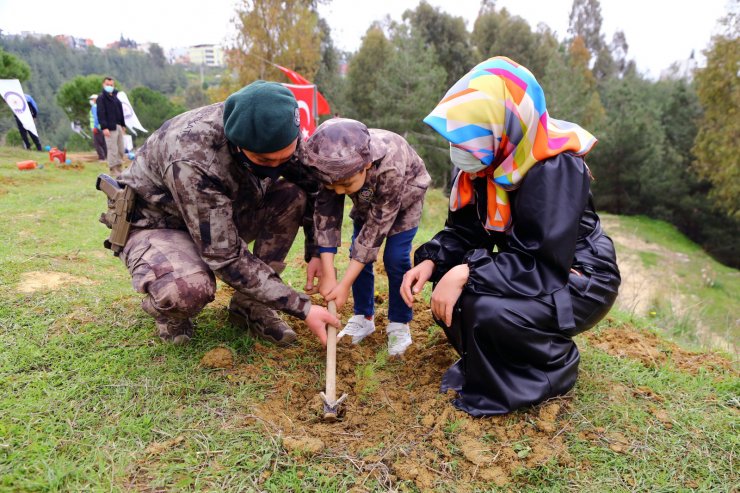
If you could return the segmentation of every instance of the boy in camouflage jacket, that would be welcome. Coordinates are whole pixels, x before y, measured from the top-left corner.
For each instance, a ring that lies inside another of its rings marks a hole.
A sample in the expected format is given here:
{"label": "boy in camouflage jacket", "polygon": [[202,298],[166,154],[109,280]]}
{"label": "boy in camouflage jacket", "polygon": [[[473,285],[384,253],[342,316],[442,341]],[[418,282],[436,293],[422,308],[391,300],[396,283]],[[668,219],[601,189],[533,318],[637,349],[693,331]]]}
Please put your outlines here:
{"label": "boy in camouflage jacket", "polygon": [[[351,286],[354,299],[354,314],[338,337],[351,334],[353,343],[358,343],[374,331],[374,282],[373,265],[381,245],[385,240],[384,266],[389,278],[388,343],[390,355],[401,355],[412,342],[408,323],[412,318],[412,311],[400,297],[400,287],[404,273],[411,268],[410,255],[411,244],[420,222],[424,196],[431,180],[423,161],[402,136],[380,129],[369,129],[362,123],[351,119],[335,118],[323,123],[306,143],[302,158],[304,164],[314,170],[326,188],[319,193],[314,214],[316,237],[322,268],[319,290],[326,300],[334,300],[339,308],[346,302]],[[333,259],[341,242],[341,229],[345,194],[354,202],[350,215],[354,225],[349,267],[338,283]]]}

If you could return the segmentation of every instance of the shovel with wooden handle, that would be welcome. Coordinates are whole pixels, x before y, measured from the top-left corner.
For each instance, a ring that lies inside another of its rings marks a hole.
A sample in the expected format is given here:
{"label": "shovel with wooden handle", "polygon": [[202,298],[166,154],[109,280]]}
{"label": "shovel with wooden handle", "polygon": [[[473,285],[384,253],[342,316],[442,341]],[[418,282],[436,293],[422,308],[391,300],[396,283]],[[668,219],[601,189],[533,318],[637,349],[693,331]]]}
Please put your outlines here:
{"label": "shovel with wooden handle", "polygon": [[[340,406],[347,397],[347,393],[343,393],[339,399],[336,399],[336,337],[338,328],[328,324],[327,331],[327,347],[326,370],[326,385],[325,392],[321,392],[320,396],[323,402],[323,420],[329,422],[333,422],[339,419],[339,414]],[[334,301],[328,301],[328,308],[329,312],[336,317],[337,315],[336,305]]]}

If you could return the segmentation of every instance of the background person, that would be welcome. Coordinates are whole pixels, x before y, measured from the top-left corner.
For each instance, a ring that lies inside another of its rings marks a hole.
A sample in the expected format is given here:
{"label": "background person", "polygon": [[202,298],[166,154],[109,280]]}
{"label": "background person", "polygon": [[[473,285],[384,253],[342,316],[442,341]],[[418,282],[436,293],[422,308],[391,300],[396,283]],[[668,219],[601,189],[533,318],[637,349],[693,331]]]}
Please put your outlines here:
{"label": "background person", "polygon": [[[29,133],[37,151],[41,151],[42,147],[38,136],[26,130],[19,118],[14,113],[14,117],[22,140],[24,144],[24,149],[31,149],[31,145],[28,137]],[[39,112],[38,106],[32,96],[28,94],[24,94],[33,119],[36,119]],[[38,123],[36,126],[38,132]]]}
{"label": "background person", "polygon": [[125,154],[124,144],[125,124],[123,109],[122,104],[118,98],[113,77],[105,77],[103,84],[103,90],[96,100],[97,108],[98,120],[104,136],[107,150],[107,160],[110,172],[113,177],[118,177],[123,170],[122,165]]}
{"label": "background person", "polygon": [[97,110],[97,103],[98,94],[94,94],[89,97],[89,101],[91,108],[89,114],[89,124],[92,135],[93,142],[99,161],[106,161],[107,149],[105,139],[98,119]]}

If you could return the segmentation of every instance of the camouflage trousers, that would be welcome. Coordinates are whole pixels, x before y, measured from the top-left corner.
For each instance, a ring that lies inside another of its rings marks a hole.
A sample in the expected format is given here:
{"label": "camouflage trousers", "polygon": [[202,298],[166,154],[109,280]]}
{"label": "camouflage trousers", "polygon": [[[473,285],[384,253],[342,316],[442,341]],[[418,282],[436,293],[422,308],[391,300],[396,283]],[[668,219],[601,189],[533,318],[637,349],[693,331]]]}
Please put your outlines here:
{"label": "camouflage trousers", "polygon": [[[214,273],[202,259],[195,244],[187,231],[171,229],[136,229],[130,235],[120,256],[132,277],[132,284],[136,291],[147,295],[142,302],[142,309],[156,319],[188,319],[198,314],[215,297],[216,285]],[[253,254],[278,272],[283,271],[285,258],[301,225],[306,202],[305,192],[291,182],[279,181],[269,188],[261,205],[237,212],[236,220],[240,237],[247,243],[254,241]],[[244,297],[236,292],[235,299]]]}

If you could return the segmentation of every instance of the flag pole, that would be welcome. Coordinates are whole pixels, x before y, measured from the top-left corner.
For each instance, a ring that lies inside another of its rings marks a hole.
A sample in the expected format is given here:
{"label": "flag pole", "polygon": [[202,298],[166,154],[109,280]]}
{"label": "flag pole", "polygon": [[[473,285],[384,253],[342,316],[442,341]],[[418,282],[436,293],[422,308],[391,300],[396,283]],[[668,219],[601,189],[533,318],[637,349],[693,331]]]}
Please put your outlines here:
{"label": "flag pole", "polygon": [[318,91],[317,87],[314,83],[313,86],[313,106],[315,122],[315,127],[319,127],[319,118],[318,103],[318,99],[317,95]]}

